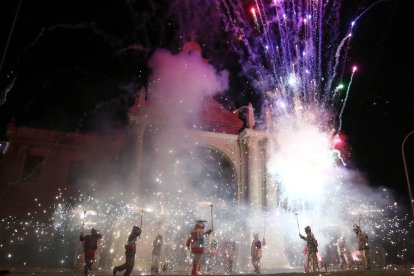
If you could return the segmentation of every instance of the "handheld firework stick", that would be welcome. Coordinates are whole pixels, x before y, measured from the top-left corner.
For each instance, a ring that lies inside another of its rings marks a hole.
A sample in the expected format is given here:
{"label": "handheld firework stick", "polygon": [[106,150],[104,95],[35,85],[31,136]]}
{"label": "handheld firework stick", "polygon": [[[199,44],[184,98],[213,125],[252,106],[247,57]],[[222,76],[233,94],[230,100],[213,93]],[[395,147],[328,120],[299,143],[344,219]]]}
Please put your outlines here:
{"label": "handheld firework stick", "polygon": [[85,210],[83,214],[83,219],[81,231],[84,231],[85,221],[87,211]]}
{"label": "handheld firework stick", "polygon": [[298,213],[296,212],[295,214],[297,222],[298,231],[300,234],[300,230],[298,218]]}
{"label": "handheld firework stick", "polygon": [[211,218],[212,228],[214,231],[213,217],[213,204],[210,205],[211,209]]}
{"label": "handheld firework stick", "polygon": [[[141,209],[141,213],[140,224],[140,229],[142,230],[143,216],[144,209]],[[140,238],[141,234],[140,236],[139,234],[139,240]]]}

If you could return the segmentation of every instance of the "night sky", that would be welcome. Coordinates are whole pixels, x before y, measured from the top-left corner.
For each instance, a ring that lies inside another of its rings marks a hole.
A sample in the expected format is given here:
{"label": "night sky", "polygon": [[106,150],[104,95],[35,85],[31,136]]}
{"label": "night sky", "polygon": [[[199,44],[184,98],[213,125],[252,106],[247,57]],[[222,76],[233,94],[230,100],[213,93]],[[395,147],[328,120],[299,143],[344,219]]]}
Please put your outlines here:
{"label": "night sky", "polygon": [[[230,109],[246,105],[250,100],[259,109],[262,100],[258,92],[248,85],[244,85],[246,77],[240,74],[240,67],[234,54],[228,52],[225,41],[232,38],[231,34],[220,31],[220,22],[212,20],[213,8],[204,13],[205,18],[183,26],[183,18],[198,15],[197,3],[202,3],[208,8],[207,1],[180,1],[184,8],[172,1],[123,0],[53,1],[2,0],[0,4],[0,53],[3,57],[17,7],[21,3],[15,26],[0,74],[1,101],[0,114],[1,133],[3,137],[6,124],[13,118],[20,125],[67,131],[110,131],[127,125],[126,111],[131,105],[139,87],[146,85],[150,72],[147,61],[156,48],[165,48],[176,54],[195,28],[197,40],[203,47],[203,55],[219,70],[225,69],[230,71],[230,89],[216,96],[217,100]],[[348,102],[343,117],[343,129],[351,155],[350,165],[365,175],[370,185],[392,187],[403,200],[407,200],[407,187],[401,155],[401,144],[404,138],[414,127],[414,109],[411,101],[413,90],[410,80],[412,73],[410,34],[413,24],[409,14],[409,1],[388,0],[383,1],[371,9],[359,20],[347,60],[358,65]],[[343,7],[341,21],[345,22],[344,31],[354,15],[376,1],[347,1],[359,3],[348,3]],[[414,182],[414,134],[406,144],[407,164]]]}

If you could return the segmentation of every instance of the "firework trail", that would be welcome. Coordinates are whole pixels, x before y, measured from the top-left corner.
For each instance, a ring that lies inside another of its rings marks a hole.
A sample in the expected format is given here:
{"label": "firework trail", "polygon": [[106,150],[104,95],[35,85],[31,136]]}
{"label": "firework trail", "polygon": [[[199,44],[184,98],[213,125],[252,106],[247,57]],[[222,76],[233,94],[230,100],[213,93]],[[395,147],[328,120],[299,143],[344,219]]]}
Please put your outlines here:
{"label": "firework trail", "polygon": [[[246,76],[250,77],[253,84],[258,91],[272,93],[273,106],[282,105],[286,108],[274,110],[277,115],[294,111],[297,104],[306,111],[316,107],[323,111],[329,111],[334,117],[334,110],[341,107],[337,105],[340,95],[332,93],[342,78],[343,73],[337,76],[337,67],[342,66],[341,72],[346,67],[345,60],[348,54],[352,31],[357,21],[374,6],[385,0],[381,0],[372,4],[361,12],[353,21],[343,38],[339,39],[340,21],[340,1],[281,1],[275,0],[270,3],[257,0],[250,6],[241,1],[234,0],[232,1],[218,1],[217,9],[220,13],[226,30],[234,33],[235,38],[232,42],[232,47],[240,56],[240,63]],[[341,60],[341,54],[347,41],[347,46]],[[336,128],[332,124],[329,128]]]}
{"label": "firework trail", "polygon": [[[227,30],[242,38],[233,40],[232,47],[239,55],[244,74],[249,77],[257,90],[267,94],[267,109],[273,117],[273,128],[278,134],[278,144],[270,155],[267,169],[277,182],[281,183],[281,202],[288,202],[288,206],[293,209],[308,206],[306,194],[314,192],[323,198],[323,192],[337,173],[337,160],[344,160],[332,147],[332,132],[335,113],[338,103],[346,104],[346,99],[341,102],[336,79],[336,69],[341,63],[340,54],[345,43],[350,37],[350,32],[339,42],[339,14],[340,6],[338,1],[274,1],[270,3],[256,0],[252,6],[245,5],[242,1],[219,1],[218,7]],[[321,198],[316,195],[310,204],[316,204]],[[346,94],[349,95],[350,84]],[[302,172],[298,176],[297,171]]]}
{"label": "firework trail", "polygon": [[[270,150],[266,169],[279,192],[277,205],[291,211],[299,210],[309,225],[327,225],[326,217],[335,225],[336,229],[344,229],[355,221],[355,214],[363,218],[364,226],[369,229],[374,237],[379,238],[383,235],[392,233],[378,225],[374,220],[389,221],[398,220],[396,216],[391,218],[387,212],[393,208],[391,204],[384,208],[379,208],[378,201],[386,202],[391,199],[385,193],[378,196],[377,201],[366,198],[371,192],[353,187],[366,182],[347,168],[346,160],[335,146],[334,139],[343,128],[343,116],[349,97],[356,66],[350,72],[350,81],[346,84],[341,84],[348,67],[347,61],[351,43],[351,38],[356,22],[372,8],[383,1],[377,1],[357,15],[345,32],[341,34],[340,12],[341,8],[340,1],[303,1],[299,0],[285,1],[263,1],[257,0],[248,4],[244,1],[218,1],[218,10],[227,30],[242,38],[231,41],[232,48],[239,56],[243,72],[250,80],[256,90],[262,93],[265,99],[263,113],[270,112],[273,124],[267,131],[275,135],[275,141],[270,142]],[[321,210],[333,209],[328,216],[322,214]],[[318,229],[328,237],[330,231]],[[339,92],[346,86],[346,93]]]}
{"label": "firework trail", "polygon": [[[232,48],[239,54],[243,72],[251,81],[256,90],[262,92],[266,99],[264,110],[269,110],[273,117],[273,130],[286,133],[279,134],[282,138],[288,133],[291,137],[284,140],[286,145],[281,144],[283,139],[279,139],[278,151],[283,152],[283,146],[292,151],[294,146],[288,144],[292,141],[304,144],[309,148],[313,146],[320,151],[304,150],[296,157],[296,162],[291,162],[293,168],[284,168],[294,173],[303,159],[315,160],[322,151],[327,151],[322,155],[331,159],[325,161],[324,169],[319,172],[327,177],[316,186],[323,187],[334,172],[338,162],[345,164],[338,151],[332,148],[332,134],[341,132],[343,124],[343,113],[347,104],[356,66],[353,70],[345,94],[339,93],[344,85],[340,83],[344,73],[338,75],[338,67],[342,67],[340,71],[344,72],[353,28],[358,20],[373,7],[383,0],[375,2],[359,14],[341,39],[339,31],[341,26],[339,21],[341,5],[339,1],[280,1],[276,0],[269,2],[257,0],[250,6],[241,1],[232,1],[218,1],[218,8],[227,31],[235,33],[236,37],[232,42]],[[297,183],[281,183],[286,187],[298,186]],[[286,152],[284,156],[296,156],[297,152]],[[280,181],[281,174],[286,175],[286,171],[275,172]],[[313,167],[313,164],[302,164],[305,171],[307,166]],[[324,148],[320,147],[319,141],[325,141]],[[297,136],[303,136],[302,140],[297,140]],[[289,177],[286,179],[294,179],[297,177]],[[313,140],[308,137],[318,137]],[[301,148],[298,144],[295,149]]]}
{"label": "firework trail", "polygon": [[342,118],[345,107],[349,96],[349,93],[353,78],[354,74],[357,70],[357,68],[355,65],[352,70],[351,78],[350,79],[346,92],[345,97],[343,101],[343,104],[341,110],[339,114],[339,123],[338,132],[340,132],[342,128],[342,122],[343,124]]}

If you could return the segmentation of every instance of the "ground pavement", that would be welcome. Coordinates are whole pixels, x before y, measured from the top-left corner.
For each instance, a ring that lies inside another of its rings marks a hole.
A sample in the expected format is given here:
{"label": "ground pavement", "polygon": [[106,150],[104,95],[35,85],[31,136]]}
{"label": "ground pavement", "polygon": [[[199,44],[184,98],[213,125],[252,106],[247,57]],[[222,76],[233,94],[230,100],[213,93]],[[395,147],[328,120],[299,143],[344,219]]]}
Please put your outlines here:
{"label": "ground pavement", "polygon": [[[335,271],[308,273],[306,275],[331,276],[331,275],[336,276],[387,276],[414,275],[414,267],[410,268],[401,268],[385,269],[381,268],[369,270],[359,270],[339,271]],[[11,270],[10,275],[16,275],[20,276],[27,275],[32,275],[47,276],[45,275],[56,276],[83,275],[82,271],[76,271],[67,269],[57,270],[31,269],[26,270]],[[285,276],[304,275],[306,274],[302,272],[297,271],[295,272],[285,272],[266,274],[261,274],[261,276],[271,275],[280,276]],[[95,271],[88,274],[91,276],[111,276],[113,272],[109,271]],[[173,275],[179,276],[184,275],[188,275],[191,273],[167,273],[164,275]],[[130,275],[152,275],[147,273],[135,271]],[[242,276],[255,275],[255,274],[242,273],[244,274],[233,274],[236,275],[244,275]],[[207,274],[200,274],[202,275],[213,276],[217,274]],[[123,275],[123,273],[117,273],[117,275]],[[163,275],[163,273],[159,275]]]}

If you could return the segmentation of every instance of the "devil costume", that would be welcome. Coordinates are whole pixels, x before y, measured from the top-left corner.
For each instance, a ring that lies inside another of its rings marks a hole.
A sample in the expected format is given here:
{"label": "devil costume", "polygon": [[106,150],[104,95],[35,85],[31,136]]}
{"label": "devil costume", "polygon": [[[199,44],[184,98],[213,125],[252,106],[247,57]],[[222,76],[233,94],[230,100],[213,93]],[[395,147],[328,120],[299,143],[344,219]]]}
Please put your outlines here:
{"label": "devil costume", "polygon": [[200,271],[201,267],[201,260],[204,253],[205,241],[205,236],[210,234],[212,231],[212,229],[205,231],[204,232],[205,227],[204,223],[207,222],[202,220],[198,220],[194,228],[191,233],[186,242],[186,246],[188,250],[191,248],[192,255],[193,253],[193,264],[191,274],[192,276],[196,276],[199,271]]}

